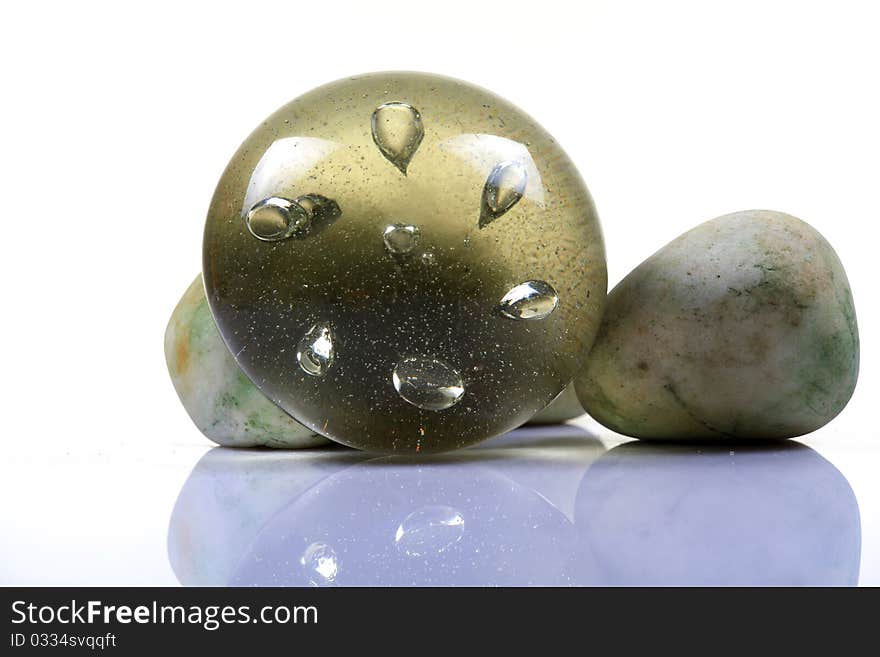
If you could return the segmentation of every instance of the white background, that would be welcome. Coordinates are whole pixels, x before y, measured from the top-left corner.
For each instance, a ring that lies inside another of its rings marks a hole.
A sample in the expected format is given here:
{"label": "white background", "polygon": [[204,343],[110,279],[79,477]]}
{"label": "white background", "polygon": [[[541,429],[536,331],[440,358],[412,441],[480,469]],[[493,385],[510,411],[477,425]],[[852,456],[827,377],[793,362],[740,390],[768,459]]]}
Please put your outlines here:
{"label": "white background", "polygon": [[[281,104],[319,84],[360,72],[404,69],[448,74],[490,88],[536,117],[565,146],[592,191],[603,223],[612,286],[650,253],[695,224],[727,212],[753,208],[777,209],[799,216],[820,230],[837,250],[852,283],[862,342],[860,385],[846,410],[831,425],[804,440],[842,470],[860,501],[863,535],[861,583],[880,583],[880,493],[876,401],[878,386],[877,227],[880,217],[880,18],[876,3],[843,1],[613,2],[260,2],[250,0],[233,8],[219,3],[5,3],[0,12],[0,183],[5,211],[2,247],[2,450],[0,454],[0,583],[175,583],[163,549],[170,508],[190,468],[209,444],[191,424],[177,400],[165,368],[161,339],[170,312],[199,267],[203,221],[214,186],[230,155],[256,125]],[[595,428],[604,441],[616,438]]]}

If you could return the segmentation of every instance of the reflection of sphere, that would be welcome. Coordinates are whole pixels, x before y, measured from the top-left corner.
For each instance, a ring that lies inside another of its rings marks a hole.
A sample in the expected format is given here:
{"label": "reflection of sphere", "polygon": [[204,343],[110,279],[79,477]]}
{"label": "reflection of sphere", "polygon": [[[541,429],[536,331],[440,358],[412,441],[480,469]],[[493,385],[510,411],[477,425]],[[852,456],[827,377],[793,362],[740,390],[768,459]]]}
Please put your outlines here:
{"label": "reflection of sphere", "polygon": [[[197,463],[178,496],[169,525],[168,540],[169,559],[176,575],[181,583],[188,586],[227,586],[241,556],[266,522],[304,491],[326,477],[364,458],[361,453],[336,447],[323,449],[284,452],[272,451],[247,451],[216,448],[209,451]],[[314,549],[308,558],[310,562],[323,556]],[[328,565],[320,566],[316,573],[329,573]]]}
{"label": "reflection of sphere", "polygon": [[208,300],[221,335],[244,373],[271,399],[310,429],[352,446],[379,451],[419,453],[462,447],[521,425],[557,395],[579,370],[598,328],[606,291],[604,246],[595,209],[584,182],[563,150],[534,120],[506,101],[467,83],[427,74],[387,73],[344,79],[309,92],[279,109],[252,133],[231,160],[216,189],[206,221],[203,270]]}
{"label": "reflection of sphere", "polygon": [[307,491],[267,523],[242,558],[232,584],[251,585],[488,585],[569,584],[567,565],[573,552],[574,528],[564,515],[538,494],[473,463],[437,462],[417,465],[382,459],[349,468]]}
{"label": "reflection of sphere", "polygon": [[860,555],[860,521],[857,501],[841,472],[814,451],[796,442],[759,447],[655,446],[644,443],[627,443],[608,452],[587,471],[578,493],[575,516],[581,543],[582,563],[596,583],[618,585],[855,585],[858,579]]}
{"label": "reflection of sphere", "polygon": [[603,452],[602,444],[575,426],[519,429],[454,454],[406,463],[399,457],[366,461],[365,453],[336,447],[288,452],[215,449],[202,456],[181,490],[170,521],[168,537],[169,561],[183,585],[218,585],[268,583],[322,586],[354,584],[570,584],[570,563],[574,556],[573,501],[585,469]]}

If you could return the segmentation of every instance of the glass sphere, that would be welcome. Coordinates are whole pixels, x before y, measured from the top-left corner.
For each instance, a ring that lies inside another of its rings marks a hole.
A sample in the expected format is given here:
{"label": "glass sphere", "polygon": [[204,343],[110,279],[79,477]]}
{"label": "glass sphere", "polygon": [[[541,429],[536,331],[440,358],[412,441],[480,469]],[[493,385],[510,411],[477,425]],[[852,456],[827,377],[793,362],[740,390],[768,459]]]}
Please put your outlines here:
{"label": "glass sphere", "polygon": [[603,242],[593,200],[574,166],[553,138],[520,109],[484,90],[457,80],[417,73],[382,73],[355,77],[325,85],[290,102],[264,121],[241,146],[223,173],[210,206],[205,230],[203,272],[209,303],[222,337],[242,370],[273,402],[313,430],[349,446],[383,452],[430,452],[458,448],[520,426],[561,392],[582,365],[601,320],[607,285]]}

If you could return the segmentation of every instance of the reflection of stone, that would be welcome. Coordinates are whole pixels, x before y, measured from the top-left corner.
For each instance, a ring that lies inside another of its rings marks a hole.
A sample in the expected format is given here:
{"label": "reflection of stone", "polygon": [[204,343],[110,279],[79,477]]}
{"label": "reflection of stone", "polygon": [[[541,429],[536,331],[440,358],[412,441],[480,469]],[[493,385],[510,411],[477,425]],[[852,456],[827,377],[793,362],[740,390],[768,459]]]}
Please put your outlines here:
{"label": "reflection of stone", "polygon": [[215,448],[206,453],[196,465],[179,494],[170,522],[168,537],[169,560],[180,582],[187,586],[223,585],[228,583],[237,563],[248,546],[264,525],[293,499],[327,476],[365,458],[363,453],[338,447],[288,452]]}
{"label": "reflection of stone", "polygon": [[579,578],[590,583],[616,585],[855,585],[858,579],[860,556],[860,521],[858,505],[848,482],[834,466],[805,445],[793,443],[759,446],[656,446],[645,443],[627,443],[608,452],[589,469],[581,485],[576,502],[576,521],[580,537]]}
{"label": "reflection of stone", "polygon": [[461,452],[415,461],[394,457],[369,460],[348,468],[367,455],[339,448],[317,449],[283,453],[214,449],[201,459],[181,491],[169,528],[169,557],[181,583],[189,585],[338,585],[573,584],[569,571],[575,551],[575,530],[570,518],[578,481],[603,449],[599,442],[575,426],[521,429]]}

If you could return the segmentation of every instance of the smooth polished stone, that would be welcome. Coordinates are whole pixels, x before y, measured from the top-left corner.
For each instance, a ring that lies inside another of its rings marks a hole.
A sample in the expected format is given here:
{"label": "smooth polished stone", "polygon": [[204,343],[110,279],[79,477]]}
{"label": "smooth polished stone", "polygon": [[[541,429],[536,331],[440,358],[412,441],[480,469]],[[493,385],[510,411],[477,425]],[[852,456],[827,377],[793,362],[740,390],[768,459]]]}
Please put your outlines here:
{"label": "smooth polished stone", "polygon": [[203,434],[218,444],[238,447],[259,446],[286,448],[310,447],[326,443],[326,439],[300,424],[265,397],[238,367],[219,334],[207,304],[200,274],[188,288],[172,314],[165,333],[165,352],[168,369],[181,402],[195,424]]}
{"label": "smooth polished stone", "polygon": [[813,450],[797,442],[752,443],[733,447],[714,445],[662,445],[635,441],[613,448],[594,463],[586,473],[577,496],[576,519],[579,535],[581,577],[593,577],[596,584],[618,586],[851,586],[858,584],[861,556],[861,527],[858,503],[846,478],[829,462]]}
{"label": "smooth polished stone", "polygon": [[646,440],[787,438],[805,434],[825,425],[843,409],[855,389],[859,360],[859,338],[852,296],[844,268],[831,246],[816,230],[795,217],[772,211],[746,211],[723,216],[702,224],[668,244],[635,269],[610,293],[603,323],[584,370],[575,380],[579,399],[589,414],[614,431]]}
{"label": "smooth polished stone", "polygon": [[585,412],[577,396],[573,383],[567,386],[557,397],[528,421],[526,425],[558,424],[582,416]]}
{"label": "smooth polished stone", "polygon": [[463,447],[522,425],[557,396],[580,368],[600,323],[606,290],[605,255],[598,219],[588,190],[563,150],[533,119],[509,103],[480,88],[448,78],[416,73],[381,73],[340,80],[299,97],[267,118],[234,154],[217,187],[206,222],[203,267],[209,303],[222,336],[245,374],[270,398],[312,430],[344,444],[378,452],[423,453]]}

